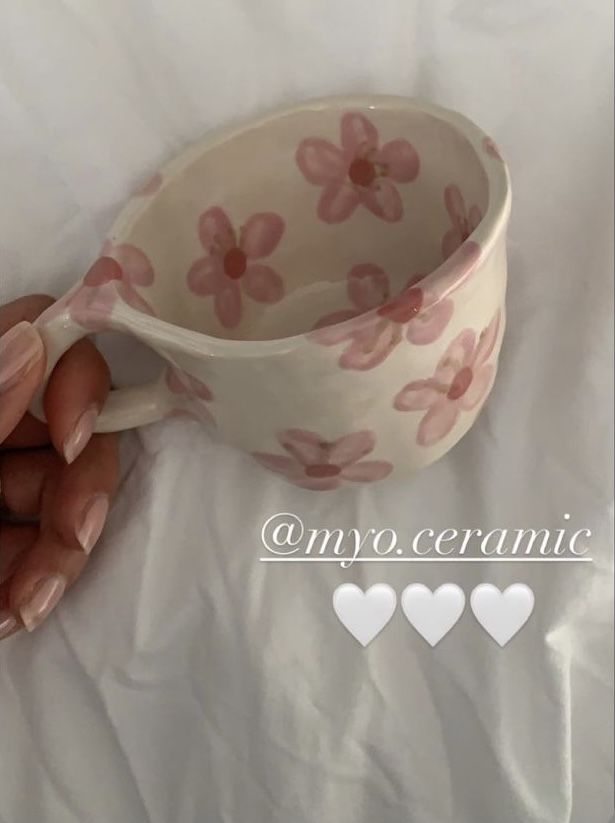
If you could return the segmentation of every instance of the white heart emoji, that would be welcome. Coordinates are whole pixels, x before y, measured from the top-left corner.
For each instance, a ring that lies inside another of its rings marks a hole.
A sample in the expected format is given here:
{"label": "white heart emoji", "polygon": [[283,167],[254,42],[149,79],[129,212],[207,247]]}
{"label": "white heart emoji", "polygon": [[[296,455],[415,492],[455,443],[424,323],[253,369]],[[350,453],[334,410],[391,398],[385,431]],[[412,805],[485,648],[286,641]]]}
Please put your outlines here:
{"label": "white heart emoji", "polygon": [[462,614],[465,606],[465,595],[461,588],[455,584],[448,583],[442,585],[433,592],[427,587],[421,584],[412,584],[406,587],[402,594],[401,602],[403,611],[408,621],[425,640],[433,647],[449,632],[458,621]]}
{"label": "white heart emoji", "polygon": [[529,618],[533,610],[535,601],[533,592],[527,585],[520,583],[513,584],[502,592],[494,585],[485,583],[477,586],[471,594],[471,608],[477,620],[488,633],[501,647],[505,646],[518,631],[522,628]]}
{"label": "white heart emoji", "polygon": [[348,583],[338,586],[333,594],[333,607],[338,618],[342,624],[363,647],[367,646],[382,630],[390,620],[395,611],[397,599],[394,590],[386,584],[377,584],[372,586],[364,592],[358,585]]}

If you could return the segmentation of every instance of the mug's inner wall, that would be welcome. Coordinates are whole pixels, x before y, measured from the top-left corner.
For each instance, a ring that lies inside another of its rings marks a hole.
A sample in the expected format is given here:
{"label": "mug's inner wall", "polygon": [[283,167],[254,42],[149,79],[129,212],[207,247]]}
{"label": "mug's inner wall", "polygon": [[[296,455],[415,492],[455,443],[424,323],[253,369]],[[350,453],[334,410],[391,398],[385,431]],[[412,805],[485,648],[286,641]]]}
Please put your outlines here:
{"label": "mug's inner wall", "polygon": [[[176,176],[164,181],[162,189],[148,200],[127,234],[112,240],[137,246],[149,257],[156,275],[152,286],[137,287],[161,319],[217,337],[250,340],[273,339],[306,332],[333,314],[359,312],[402,291],[410,280],[434,270],[471,232],[488,207],[487,177],[471,144],[449,124],[427,113],[365,109],[293,112],[250,129],[198,155]],[[366,292],[347,287],[353,271],[373,279]]]}

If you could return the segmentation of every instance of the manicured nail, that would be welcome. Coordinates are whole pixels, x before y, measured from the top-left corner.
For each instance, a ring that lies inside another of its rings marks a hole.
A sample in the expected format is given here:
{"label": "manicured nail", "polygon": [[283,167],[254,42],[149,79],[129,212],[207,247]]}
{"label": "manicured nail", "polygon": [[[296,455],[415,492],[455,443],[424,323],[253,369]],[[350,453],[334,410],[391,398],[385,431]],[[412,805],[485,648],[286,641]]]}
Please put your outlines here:
{"label": "manicured nail", "polygon": [[78,419],[73,428],[65,440],[63,446],[64,457],[67,464],[70,464],[76,459],[86,446],[90,439],[94,430],[99,411],[97,407],[93,405],[86,410]]}
{"label": "manicured nail", "polygon": [[17,628],[18,624],[14,616],[8,612],[2,610],[0,613],[0,640],[8,636]]}
{"label": "manicured nail", "polygon": [[42,340],[33,325],[26,321],[22,321],[11,328],[0,338],[0,391],[4,392],[13,387],[43,355],[44,351]]}
{"label": "manicured nail", "polygon": [[56,574],[40,579],[28,603],[20,609],[21,618],[27,631],[31,632],[35,629],[44,621],[59,602],[66,588],[66,580],[63,575]]}
{"label": "manicured nail", "polygon": [[88,555],[100,536],[103,529],[109,508],[109,501],[107,495],[101,494],[92,498],[86,506],[80,523],[76,529],[76,537],[84,552]]}

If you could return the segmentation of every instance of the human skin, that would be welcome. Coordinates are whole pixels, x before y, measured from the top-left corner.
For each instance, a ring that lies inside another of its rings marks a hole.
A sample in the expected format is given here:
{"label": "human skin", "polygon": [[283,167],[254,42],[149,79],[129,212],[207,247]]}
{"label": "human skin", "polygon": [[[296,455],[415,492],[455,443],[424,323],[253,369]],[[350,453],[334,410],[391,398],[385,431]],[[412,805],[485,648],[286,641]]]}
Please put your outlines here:
{"label": "human skin", "polygon": [[[110,375],[105,361],[89,339],[78,341],[55,366],[44,397],[46,425],[29,414],[27,410],[45,374],[45,349],[32,321],[55,301],[50,296],[30,295],[0,307],[0,641],[23,628],[32,631],[40,625],[83,572],[89,556],[102,531],[118,482],[118,455],[116,434],[91,434],[98,414],[110,390]],[[103,257],[94,266],[113,265]]]}

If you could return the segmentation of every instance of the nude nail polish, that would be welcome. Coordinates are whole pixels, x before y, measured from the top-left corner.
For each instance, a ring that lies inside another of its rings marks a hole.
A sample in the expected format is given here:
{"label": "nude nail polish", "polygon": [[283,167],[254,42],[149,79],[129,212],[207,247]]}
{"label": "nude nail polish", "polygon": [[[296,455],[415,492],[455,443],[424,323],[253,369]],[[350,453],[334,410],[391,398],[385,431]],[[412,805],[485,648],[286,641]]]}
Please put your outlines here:
{"label": "nude nail polish", "polygon": [[100,536],[103,529],[109,508],[109,501],[107,495],[101,494],[93,497],[86,506],[80,523],[77,527],[75,533],[78,541],[86,554],[89,554]]}
{"label": "nude nail polish", "polygon": [[31,632],[35,629],[44,621],[59,602],[66,588],[66,580],[63,575],[55,574],[41,579],[36,586],[29,601],[20,609],[21,618],[27,631]]}
{"label": "nude nail polish", "polygon": [[11,613],[1,610],[0,613],[0,640],[8,636],[17,628],[18,624],[16,619]]}
{"label": "nude nail polish", "polygon": [[10,328],[0,339],[0,392],[4,392],[13,387],[42,356],[44,349],[42,341],[36,329],[28,321],[23,321]]}
{"label": "nude nail polish", "polygon": [[93,405],[86,410],[78,419],[73,428],[65,440],[63,446],[63,453],[66,461],[69,465],[76,459],[86,446],[90,439],[94,430],[99,411],[97,407]]}

